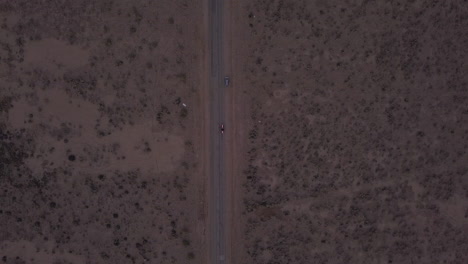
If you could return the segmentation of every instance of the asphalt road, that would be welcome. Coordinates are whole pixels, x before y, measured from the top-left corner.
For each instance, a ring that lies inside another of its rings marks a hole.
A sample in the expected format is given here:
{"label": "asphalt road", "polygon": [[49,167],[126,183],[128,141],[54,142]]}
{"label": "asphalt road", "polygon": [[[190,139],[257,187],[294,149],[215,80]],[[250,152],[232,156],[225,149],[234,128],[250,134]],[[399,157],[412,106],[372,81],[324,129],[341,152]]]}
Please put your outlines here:
{"label": "asphalt road", "polygon": [[210,242],[211,253],[210,255],[211,263],[223,264],[227,263],[226,254],[226,193],[226,185],[224,159],[224,143],[223,136],[220,132],[219,125],[224,123],[227,134],[229,130],[229,125],[225,123],[224,102],[224,93],[223,46],[223,18],[224,0],[209,0],[209,13],[210,51],[211,49],[210,57],[211,61],[210,66],[210,100],[211,104],[210,113],[210,157],[211,164],[210,179],[211,184],[210,215]]}

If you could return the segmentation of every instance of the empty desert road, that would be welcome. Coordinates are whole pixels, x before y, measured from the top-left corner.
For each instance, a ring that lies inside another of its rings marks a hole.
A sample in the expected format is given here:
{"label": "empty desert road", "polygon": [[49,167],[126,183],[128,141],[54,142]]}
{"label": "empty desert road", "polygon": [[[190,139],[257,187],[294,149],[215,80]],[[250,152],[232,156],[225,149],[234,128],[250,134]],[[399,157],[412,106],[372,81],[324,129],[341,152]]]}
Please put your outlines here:
{"label": "empty desert road", "polygon": [[226,185],[224,161],[224,145],[223,136],[220,132],[219,125],[224,123],[228,134],[230,124],[225,124],[224,103],[224,88],[223,80],[224,76],[223,57],[223,16],[224,0],[208,0],[210,50],[210,104],[210,119],[209,121],[210,145],[209,149],[210,153],[210,199],[209,203],[210,219],[210,255],[211,263],[227,263],[226,240],[226,221]]}

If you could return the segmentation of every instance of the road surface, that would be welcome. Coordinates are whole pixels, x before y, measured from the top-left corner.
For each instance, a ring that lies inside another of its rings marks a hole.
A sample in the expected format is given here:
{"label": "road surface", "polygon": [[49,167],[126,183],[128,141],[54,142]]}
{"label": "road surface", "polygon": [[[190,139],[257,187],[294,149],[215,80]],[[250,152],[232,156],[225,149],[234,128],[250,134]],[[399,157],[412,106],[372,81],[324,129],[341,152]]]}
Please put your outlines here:
{"label": "road surface", "polygon": [[224,65],[223,56],[224,52],[223,39],[223,26],[224,0],[209,0],[209,20],[210,44],[210,100],[211,104],[210,111],[210,148],[209,146],[211,167],[210,172],[210,211],[210,259],[212,264],[228,264],[226,243],[228,230],[226,210],[227,199],[225,170],[224,161],[224,136],[220,132],[219,125],[224,123],[226,132],[229,133],[229,124],[225,124],[224,101],[225,96],[224,91]]}

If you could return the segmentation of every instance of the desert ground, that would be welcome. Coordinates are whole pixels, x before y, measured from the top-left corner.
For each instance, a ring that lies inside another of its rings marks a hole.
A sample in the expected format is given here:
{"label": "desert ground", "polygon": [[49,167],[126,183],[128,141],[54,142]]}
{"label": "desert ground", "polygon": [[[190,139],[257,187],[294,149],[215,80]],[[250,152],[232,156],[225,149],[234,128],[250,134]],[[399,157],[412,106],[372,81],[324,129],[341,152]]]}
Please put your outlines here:
{"label": "desert ground", "polygon": [[0,253],[1,263],[205,263],[206,247],[204,238],[206,210],[203,152],[203,101],[205,28],[202,22],[205,10],[201,2],[182,0],[146,1],[111,0],[8,1],[0,1]]}
{"label": "desert ground", "polygon": [[240,0],[232,2],[232,53],[235,124],[236,131],[233,173],[234,181],[233,263],[277,264],[370,263],[468,263],[468,102],[467,51],[468,5],[459,1],[337,1]]}
{"label": "desert ground", "polygon": [[[410,263],[468,263],[468,102],[467,51],[468,5],[460,1],[270,0],[226,0],[225,66],[232,82],[226,90],[226,138],[227,211],[230,218],[227,264]],[[60,0],[54,1],[0,0],[0,263],[51,263],[55,264],[128,263],[209,263],[208,257],[209,201],[207,131],[209,97],[207,66],[207,0],[194,1],[182,0]]]}

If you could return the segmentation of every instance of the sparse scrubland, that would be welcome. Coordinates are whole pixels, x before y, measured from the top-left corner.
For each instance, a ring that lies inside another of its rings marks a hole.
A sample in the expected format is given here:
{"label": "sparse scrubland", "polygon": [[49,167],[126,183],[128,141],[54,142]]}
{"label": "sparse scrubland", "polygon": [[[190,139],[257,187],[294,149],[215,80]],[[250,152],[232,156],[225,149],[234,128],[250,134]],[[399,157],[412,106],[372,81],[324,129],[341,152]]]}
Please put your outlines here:
{"label": "sparse scrubland", "polygon": [[243,162],[237,199],[241,206],[241,247],[236,251],[238,263],[274,264],[301,263],[468,263],[468,239],[467,229],[468,205],[468,79],[466,75],[468,6],[456,1],[244,1],[237,3],[235,11],[240,19],[234,25],[235,76],[238,102],[244,104],[244,112],[238,115],[238,121],[244,131],[237,140],[244,143],[240,157],[248,156]]}
{"label": "sparse scrubland", "polygon": [[1,263],[202,263],[203,242],[200,228],[203,224],[201,161],[197,152],[200,148],[200,102],[202,26],[192,21],[201,21],[202,6],[186,0],[166,1],[72,1],[0,1],[0,253]]}

